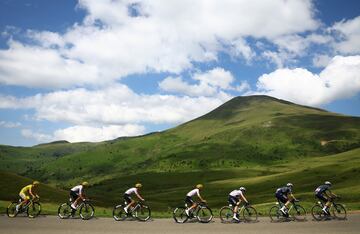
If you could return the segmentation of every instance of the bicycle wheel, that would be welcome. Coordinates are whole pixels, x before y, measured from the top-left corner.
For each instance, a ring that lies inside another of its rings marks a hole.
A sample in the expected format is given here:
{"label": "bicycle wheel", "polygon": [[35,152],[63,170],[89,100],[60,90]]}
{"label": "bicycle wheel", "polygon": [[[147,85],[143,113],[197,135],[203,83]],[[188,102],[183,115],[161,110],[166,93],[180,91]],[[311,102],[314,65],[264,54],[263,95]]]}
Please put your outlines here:
{"label": "bicycle wheel", "polygon": [[87,203],[83,203],[81,206],[80,210],[79,214],[80,212],[80,217],[84,220],[88,220],[92,218],[93,218],[94,214],[95,211],[93,206],[91,204]]}
{"label": "bicycle wheel", "polygon": [[33,218],[37,217],[40,213],[41,211],[41,207],[40,203],[36,202],[34,202],[28,206],[27,210],[27,214],[29,218]]}
{"label": "bicycle wheel", "polygon": [[278,206],[274,206],[272,207],[271,207],[269,212],[269,216],[272,222],[278,222],[284,220],[284,217]]}
{"label": "bicycle wheel", "polygon": [[233,219],[233,211],[230,206],[225,206],[220,209],[220,216],[221,222],[226,223],[231,223]]}
{"label": "bicycle wheel", "polygon": [[175,208],[175,210],[173,212],[173,217],[175,221],[175,222],[180,223],[185,223],[188,219],[189,218],[186,213],[185,210],[187,208],[183,207],[177,207],[179,208]]}
{"label": "bicycle wheel", "polygon": [[317,204],[313,206],[311,210],[311,213],[313,217],[316,221],[320,221],[324,219],[325,217],[325,215],[323,211],[321,206]]}
{"label": "bicycle wheel", "polygon": [[306,219],[306,210],[300,205],[294,205],[294,207],[289,211],[289,215],[296,221],[305,221]]}
{"label": "bicycle wheel", "polygon": [[334,204],[333,209],[332,207],[332,212],[333,216],[340,220],[345,220],[347,216],[346,210],[344,206],[341,204]]}
{"label": "bicycle wheel", "polygon": [[204,223],[208,223],[212,220],[213,216],[211,209],[209,207],[203,206],[204,207],[200,207],[199,210],[198,210],[196,215],[199,222]]}
{"label": "bicycle wheel", "polygon": [[251,206],[248,206],[244,208],[242,212],[243,219],[248,222],[256,222],[258,220],[258,216],[257,212],[255,208]]}
{"label": "bicycle wheel", "polygon": [[122,205],[116,205],[113,210],[113,218],[117,221],[122,221],[126,219],[127,217],[127,215],[124,209],[124,206]]}
{"label": "bicycle wheel", "polygon": [[8,207],[7,208],[6,213],[7,211],[7,216],[13,218],[14,216],[15,218],[18,213],[16,210],[16,206],[18,205],[18,202],[13,201],[15,202],[10,203]]}
{"label": "bicycle wheel", "polygon": [[151,212],[150,207],[149,207],[145,205],[142,205],[138,207],[135,211],[135,217],[140,221],[145,221],[149,220],[151,216]]}
{"label": "bicycle wheel", "polygon": [[69,218],[72,214],[72,209],[70,205],[71,204],[65,203],[64,203],[60,205],[58,209],[58,214],[59,218],[64,219],[65,219]]}

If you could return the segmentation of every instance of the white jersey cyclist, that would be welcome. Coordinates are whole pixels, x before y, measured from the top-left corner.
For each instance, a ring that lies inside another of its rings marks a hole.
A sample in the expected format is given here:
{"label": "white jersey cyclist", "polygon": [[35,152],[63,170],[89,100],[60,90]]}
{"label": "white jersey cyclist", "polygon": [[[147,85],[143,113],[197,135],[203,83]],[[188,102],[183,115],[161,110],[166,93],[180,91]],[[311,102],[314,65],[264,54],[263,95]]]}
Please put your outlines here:
{"label": "white jersey cyclist", "polygon": [[188,192],[186,196],[188,197],[192,197],[196,195],[199,197],[200,195],[200,190],[197,188],[194,189],[189,192]]}
{"label": "white jersey cyclist", "polygon": [[231,191],[229,195],[235,197],[240,198],[238,197],[243,196],[243,192],[240,190],[233,190],[232,193]]}
{"label": "white jersey cyclist", "polygon": [[82,195],[83,193],[84,186],[82,185],[78,185],[74,187],[70,190],[73,192],[77,195]]}
{"label": "white jersey cyclist", "polygon": [[138,183],[134,185],[136,186],[126,190],[123,196],[124,200],[125,200],[126,206],[124,209],[127,214],[128,212],[129,207],[132,207],[135,203],[135,202],[131,197],[132,194],[135,194],[139,200],[140,199],[141,201],[145,201],[141,196],[139,193],[140,188],[142,188],[142,184],[140,183]]}

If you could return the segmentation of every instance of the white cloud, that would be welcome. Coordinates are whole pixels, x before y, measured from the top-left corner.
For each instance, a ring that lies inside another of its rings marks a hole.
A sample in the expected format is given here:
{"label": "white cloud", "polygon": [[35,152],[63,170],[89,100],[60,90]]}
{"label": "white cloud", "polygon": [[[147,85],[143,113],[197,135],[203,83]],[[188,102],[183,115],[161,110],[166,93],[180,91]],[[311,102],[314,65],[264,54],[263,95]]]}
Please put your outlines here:
{"label": "white cloud", "polygon": [[320,74],[314,74],[307,70],[302,68],[290,69],[279,69],[271,73],[262,75],[258,80],[257,85],[257,92],[252,92],[258,94],[263,94],[268,95],[302,104],[313,106],[319,106],[338,99],[350,97],[355,95],[360,92],[360,56],[347,56],[349,57],[335,56]]}
{"label": "white cloud", "polygon": [[21,126],[22,124],[19,122],[12,122],[4,121],[0,121],[0,127],[9,128],[17,128]]}
{"label": "white cloud", "polygon": [[[4,84],[34,87],[48,87],[53,88],[105,84],[130,74],[152,72],[169,72],[178,74],[187,69],[192,68],[194,62],[200,62],[214,61],[218,59],[218,53],[225,50],[224,46],[231,48],[231,54],[243,57],[247,60],[251,60],[255,54],[243,38],[249,37],[265,39],[271,41],[281,36],[295,34],[315,29],[320,25],[313,17],[314,7],[311,0],[301,1],[293,0],[261,1],[261,3],[250,0],[223,0],[175,1],[145,0],[107,1],[81,0],[79,6],[87,11],[86,17],[82,23],[77,23],[62,34],[44,31],[37,32],[29,31],[28,35],[37,42],[36,45],[9,41],[9,49],[0,50],[0,83]],[[133,15],[129,13],[132,6]]]}
{"label": "white cloud", "polygon": [[328,30],[333,31],[334,31],[340,34],[337,39],[339,40],[334,44],[335,49],[340,52],[342,53],[349,54],[356,54],[360,53],[360,16],[357,17],[349,20],[344,20],[336,23]]}

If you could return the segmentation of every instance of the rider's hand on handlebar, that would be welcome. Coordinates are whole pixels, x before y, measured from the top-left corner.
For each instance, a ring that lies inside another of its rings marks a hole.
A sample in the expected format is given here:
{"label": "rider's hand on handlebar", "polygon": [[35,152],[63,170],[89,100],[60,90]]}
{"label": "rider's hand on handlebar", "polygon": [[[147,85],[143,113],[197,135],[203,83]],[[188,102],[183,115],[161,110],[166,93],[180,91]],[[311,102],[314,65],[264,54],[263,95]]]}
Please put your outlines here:
{"label": "rider's hand on handlebar", "polygon": [[294,202],[299,202],[301,200],[297,199],[294,199]]}
{"label": "rider's hand on handlebar", "polygon": [[204,203],[208,202],[206,200],[202,200],[203,204]]}

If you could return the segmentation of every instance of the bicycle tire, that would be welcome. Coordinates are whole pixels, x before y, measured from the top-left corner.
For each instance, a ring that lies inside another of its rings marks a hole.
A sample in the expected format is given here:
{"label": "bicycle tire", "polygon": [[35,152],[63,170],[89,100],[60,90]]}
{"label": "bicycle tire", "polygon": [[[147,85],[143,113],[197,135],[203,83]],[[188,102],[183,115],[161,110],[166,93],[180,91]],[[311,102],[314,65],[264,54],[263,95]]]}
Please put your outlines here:
{"label": "bicycle tire", "polygon": [[258,220],[258,216],[257,212],[255,208],[251,206],[248,206],[244,208],[242,212],[242,216],[244,220],[244,221],[249,222],[256,222]]}
{"label": "bicycle tire", "polygon": [[30,204],[27,208],[26,213],[27,211],[27,216],[30,218],[35,218],[40,214],[41,210],[41,204],[38,202],[32,202],[32,204]]}
{"label": "bicycle tire", "polygon": [[140,221],[144,222],[150,219],[151,215],[151,210],[149,206],[145,205],[140,205],[135,211],[135,217]]}
{"label": "bicycle tire", "polygon": [[293,208],[293,209],[290,210],[289,215],[296,221],[305,221],[306,219],[306,212],[305,207],[304,209],[301,205],[295,204]]}
{"label": "bicycle tire", "polygon": [[232,208],[228,206],[225,206],[221,208],[219,213],[220,215],[220,219],[222,223],[231,223],[233,219],[233,210]]}
{"label": "bicycle tire", "polygon": [[58,217],[61,219],[67,219],[71,216],[73,211],[70,205],[71,204],[65,203],[64,203],[60,205],[58,209]]}
{"label": "bicycle tire", "polygon": [[16,207],[18,204],[18,202],[14,201],[10,203],[7,208],[6,212],[8,217],[13,218],[17,216],[18,212],[16,211]]}
{"label": "bicycle tire", "polygon": [[269,212],[269,216],[271,220],[271,222],[278,222],[283,220],[284,218],[284,217],[278,206],[274,206],[270,208]]}
{"label": "bicycle tire", "polygon": [[95,211],[94,207],[89,203],[83,203],[81,206],[79,213],[80,213],[80,217],[84,220],[88,220],[92,218],[93,218]]}
{"label": "bicycle tire", "polygon": [[347,217],[347,213],[345,207],[341,204],[334,204],[332,208],[332,213],[335,218],[339,220],[345,220]]}
{"label": "bicycle tire", "polygon": [[212,210],[208,207],[207,206],[203,206],[199,208],[196,214],[198,221],[202,223],[208,223],[212,220],[213,216]]}
{"label": "bicycle tire", "polygon": [[325,217],[325,215],[323,211],[321,206],[319,204],[315,204],[311,209],[311,213],[313,218],[315,219],[313,220],[319,221],[323,220]]}
{"label": "bicycle tire", "polygon": [[124,209],[124,205],[116,205],[115,207],[114,205],[113,214],[113,218],[117,221],[123,221],[127,218],[127,214]]}
{"label": "bicycle tire", "polygon": [[173,217],[176,223],[185,223],[189,218],[186,214],[185,209],[187,208],[183,207],[178,207],[174,209],[173,213]]}

